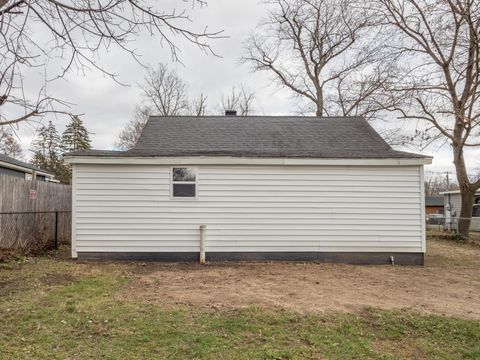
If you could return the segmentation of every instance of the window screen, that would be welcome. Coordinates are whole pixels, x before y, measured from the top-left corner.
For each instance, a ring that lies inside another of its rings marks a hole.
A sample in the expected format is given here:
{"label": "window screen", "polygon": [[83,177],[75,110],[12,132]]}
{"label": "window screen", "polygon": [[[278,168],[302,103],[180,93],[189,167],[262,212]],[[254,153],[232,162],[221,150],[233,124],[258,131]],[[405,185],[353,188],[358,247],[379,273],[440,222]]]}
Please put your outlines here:
{"label": "window screen", "polygon": [[196,197],[196,176],[194,168],[180,167],[174,167],[172,170],[172,197],[181,198]]}

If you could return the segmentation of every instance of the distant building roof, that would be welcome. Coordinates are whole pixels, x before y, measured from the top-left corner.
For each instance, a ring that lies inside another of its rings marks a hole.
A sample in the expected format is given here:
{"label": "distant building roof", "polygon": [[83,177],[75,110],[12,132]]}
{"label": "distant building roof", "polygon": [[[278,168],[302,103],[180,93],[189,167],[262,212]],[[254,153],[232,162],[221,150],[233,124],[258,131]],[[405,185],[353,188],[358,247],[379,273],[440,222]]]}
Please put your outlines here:
{"label": "distant building roof", "polygon": [[372,127],[361,117],[327,117],[269,116],[207,116],[203,117],[189,116],[174,116],[170,117],[152,116],[148,121],[135,147],[125,152],[99,151],[80,151],[68,154],[76,156],[140,157],[215,156],[248,157],[299,158],[374,159],[397,159],[430,158],[427,156],[393,150]]}
{"label": "distant building roof", "polygon": [[426,196],[425,199],[425,206],[436,206],[434,207],[444,206],[444,197],[442,196]]}
{"label": "distant building roof", "polygon": [[28,173],[36,172],[39,174],[51,177],[55,175],[52,173],[47,171],[27,163],[13,158],[4,154],[0,154],[0,167],[3,167],[21,171]]}

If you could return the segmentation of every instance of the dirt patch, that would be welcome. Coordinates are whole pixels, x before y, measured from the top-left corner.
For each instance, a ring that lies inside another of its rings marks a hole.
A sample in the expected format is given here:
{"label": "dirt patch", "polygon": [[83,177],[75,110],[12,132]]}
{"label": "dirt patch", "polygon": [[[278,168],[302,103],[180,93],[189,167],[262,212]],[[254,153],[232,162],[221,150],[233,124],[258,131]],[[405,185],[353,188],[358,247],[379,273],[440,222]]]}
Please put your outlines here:
{"label": "dirt patch", "polygon": [[429,253],[426,267],[360,266],[333,264],[272,262],[268,263],[215,263],[202,266],[194,264],[148,264],[136,267],[130,275],[133,279],[121,293],[122,299],[158,304],[167,307],[196,307],[216,309],[240,308],[254,306],[289,309],[304,313],[332,311],[354,312],[369,306],[387,309],[402,309],[468,318],[480,319],[480,249],[473,247],[434,241],[429,244]]}
{"label": "dirt patch", "polygon": [[17,275],[3,278],[0,278],[0,298],[13,295],[27,290],[36,289],[39,291],[44,291],[56,287],[66,285],[73,282],[76,279],[71,274],[67,273],[52,272],[43,274],[37,277],[36,276],[23,278],[18,274],[14,274]]}
{"label": "dirt patch", "polygon": [[73,282],[76,278],[70,274],[66,273],[48,273],[46,274],[40,278],[41,284],[47,287],[55,287],[59,286],[66,285]]}

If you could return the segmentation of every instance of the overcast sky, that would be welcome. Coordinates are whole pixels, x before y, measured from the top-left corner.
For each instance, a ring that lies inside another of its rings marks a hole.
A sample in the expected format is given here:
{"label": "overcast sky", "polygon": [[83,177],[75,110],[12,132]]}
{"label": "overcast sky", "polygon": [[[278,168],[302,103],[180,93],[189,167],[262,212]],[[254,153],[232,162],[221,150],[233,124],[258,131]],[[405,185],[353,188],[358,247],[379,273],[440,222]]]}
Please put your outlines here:
{"label": "overcast sky", "polygon": [[[242,52],[242,44],[246,37],[266,14],[266,6],[257,0],[208,0],[208,7],[189,9],[190,2],[172,1],[161,1],[164,7],[170,3],[188,7],[193,22],[190,26],[201,29],[206,25],[212,30],[223,30],[228,38],[211,40],[212,47],[220,57],[204,54],[194,45],[178,41],[182,51],[180,57],[183,64],[173,63],[169,51],[159,45],[159,39],[144,35],[139,38],[135,46],[142,55],[142,63],[154,65],[160,62],[168,63],[171,67],[176,69],[182,78],[190,84],[190,93],[193,98],[202,92],[208,96],[208,103],[211,110],[219,103],[223,92],[228,92],[232,86],[243,84],[256,92],[255,113],[269,115],[282,115],[295,113],[295,107],[289,92],[273,87],[267,73],[251,73],[247,67],[238,62]],[[146,70],[127,55],[117,50],[99,56],[99,63],[108,70],[119,74],[119,80],[129,86],[121,86],[100,73],[93,72],[81,73],[71,71],[65,79],[49,84],[50,93],[74,104],[72,111],[85,114],[82,118],[91,134],[94,149],[112,149],[116,136],[124,125],[131,119],[134,107],[141,101],[140,91],[137,85],[143,78]],[[435,156],[433,165],[427,167],[427,174],[435,172],[454,171],[448,146],[425,149],[422,153]],[[27,157],[31,155],[28,150],[35,132],[35,128],[22,126],[18,132]],[[480,150],[470,155],[469,165],[473,172],[480,167]],[[68,119],[59,117],[55,121],[61,133]]]}

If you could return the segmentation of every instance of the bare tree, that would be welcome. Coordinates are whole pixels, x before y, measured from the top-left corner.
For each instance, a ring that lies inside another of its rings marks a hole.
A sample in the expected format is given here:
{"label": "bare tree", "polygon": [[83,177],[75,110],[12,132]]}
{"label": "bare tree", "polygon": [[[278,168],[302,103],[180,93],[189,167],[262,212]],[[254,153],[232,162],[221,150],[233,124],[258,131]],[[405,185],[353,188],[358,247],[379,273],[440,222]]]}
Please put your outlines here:
{"label": "bare tree", "polygon": [[433,2],[426,0],[374,0],[372,8],[379,16],[381,21],[395,31],[398,36],[388,44],[387,49],[398,59],[403,68],[398,83],[391,87],[392,92],[400,93],[403,101],[395,106],[403,119],[412,120],[416,126],[416,132],[429,142],[438,140],[451,144],[458,183],[460,187],[462,203],[458,228],[460,235],[469,236],[470,221],[475,192],[480,188],[480,179],[469,179],[465,159],[465,148],[480,147],[480,41],[480,2],[476,0],[437,0]]}
{"label": "bare tree", "polygon": [[244,116],[251,115],[254,111],[253,105],[255,101],[255,94],[252,90],[248,88],[241,84],[238,90],[234,85],[232,88],[230,94],[222,94],[221,99],[221,109],[224,113],[225,110],[234,110],[238,111],[239,115]]}
{"label": "bare tree", "polygon": [[23,156],[23,152],[21,147],[15,136],[14,132],[11,128],[4,126],[0,126],[0,154],[4,154],[17,159],[21,159]]}
{"label": "bare tree", "polygon": [[[182,38],[196,45],[205,52],[212,52],[208,40],[219,36],[220,32],[211,32],[207,29],[196,31],[190,28],[188,14],[184,11],[160,9],[156,2],[123,0],[72,0],[65,2],[54,0],[38,0],[34,1],[16,0],[0,0],[0,125],[12,124],[38,118],[49,112],[68,114],[68,104],[49,95],[46,84],[55,79],[64,77],[66,73],[73,69],[83,72],[87,70],[96,69],[117,81],[117,74],[107,71],[97,60],[106,49],[119,48],[139,62],[139,56],[135,49],[135,38],[140,34],[145,33],[159,36],[159,45],[168,47],[173,58],[178,60],[179,50],[176,44],[176,37]],[[39,90],[38,95],[28,95],[33,90],[24,83],[27,79],[24,74],[34,69],[45,74],[45,85]],[[60,68],[53,74],[49,74],[50,64],[56,64]],[[191,4],[204,4],[203,0],[192,0]]]}
{"label": "bare tree", "polygon": [[454,183],[447,184],[447,180],[445,175],[433,175],[426,178],[425,181],[425,196],[438,196],[441,192],[449,190],[458,190],[458,185]]}
{"label": "bare tree", "polygon": [[190,108],[189,113],[196,116],[203,116],[206,114],[207,110],[207,97],[202,92],[198,98],[193,100],[190,104]]}
{"label": "bare tree", "polygon": [[170,116],[187,115],[193,112],[197,115],[205,113],[206,99],[202,93],[200,97],[196,102],[189,104],[188,97],[188,84],[180,77],[176,71],[169,69],[166,64],[159,64],[157,68],[148,68],[147,73],[144,79],[144,83],[139,86],[142,90],[143,102],[136,107],[134,117],[121,131],[115,144],[116,147],[122,149],[130,149],[135,145],[150,115],[165,116]]}
{"label": "bare tree", "polygon": [[127,150],[133,148],[137,142],[144,127],[148,119],[151,112],[149,108],[137,106],[135,110],[133,119],[128,122],[119,134],[114,146],[119,149],[123,150]]}
{"label": "bare tree", "polygon": [[173,116],[185,114],[188,110],[188,85],[178,74],[175,70],[170,70],[166,64],[159,64],[157,69],[148,68],[147,73],[144,79],[144,84],[140,86],[143,91],[143,96],[148,108],[156,115],[165,116]]}
{"label": "bare tree", "polygon": [[395,72],[387,62],[379,63],[381,49],[373,40],[376,36],[370,23],[371,16],[364,9],[354,7],[354,2],[345,0],[275,0],[267,2],[273,7],[268,18],[249,39],[245,46],[245,55],[242,60],[251,65],[254,71],[268,71],[279,85],[292,91],[296,96],[307,101],[308,105],[307,111],[313,110],[317,116],[332,115],[353,115],[371,117],[393,100],[385,91],[387,83],[392,80],[391,74]]}

